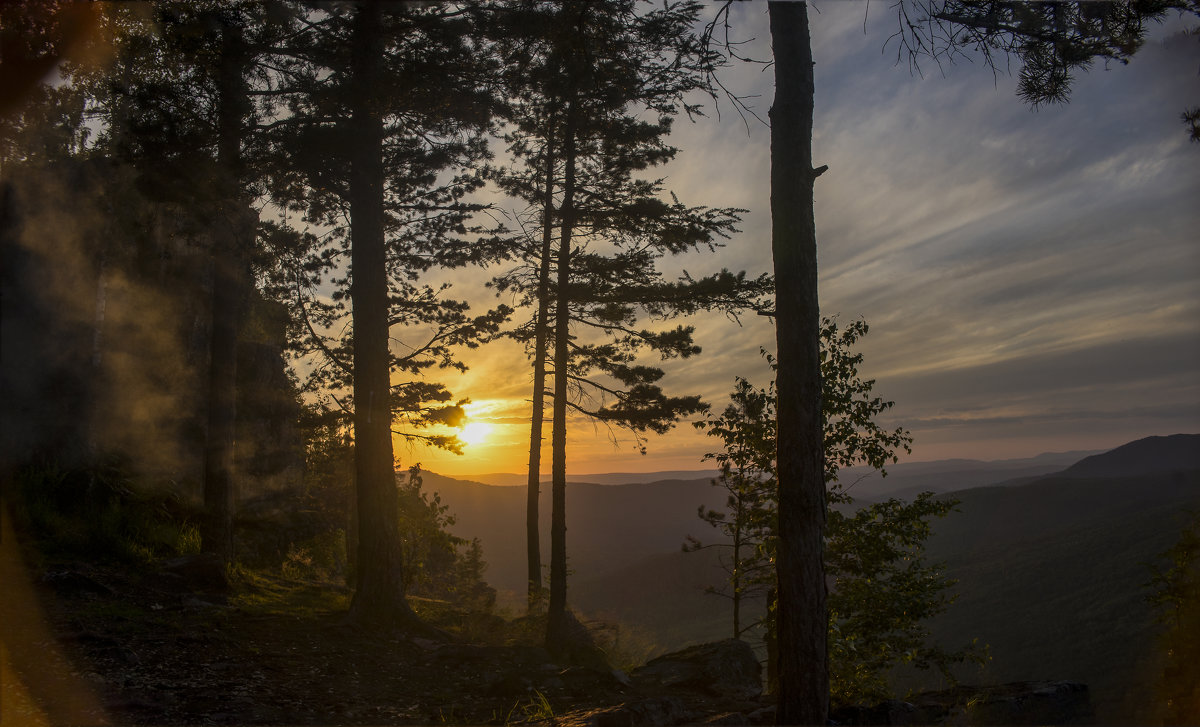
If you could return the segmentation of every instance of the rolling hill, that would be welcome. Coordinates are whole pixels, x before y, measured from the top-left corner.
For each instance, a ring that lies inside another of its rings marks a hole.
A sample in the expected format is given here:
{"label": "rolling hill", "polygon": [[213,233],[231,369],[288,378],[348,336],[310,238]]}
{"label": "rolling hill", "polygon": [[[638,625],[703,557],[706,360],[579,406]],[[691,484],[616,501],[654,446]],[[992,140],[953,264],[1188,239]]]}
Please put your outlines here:
{"label": "rolling hill", "polygon": [[[1144,594],[1152,562],[1178,539],[1187,508],[1200,508],[1200,434],[1142,439],[1100,454],[1078,453],[996,462],[961,460],[896,466],[892,476],[872,486],[865,479],[853,493],[878,497],[891,493],[931,489],[959,501],[956,512],[936,524],[927,548],[931,560],[945,562],[948,574],[958,579],[956,604],[929,624],[935,641],[953,648],[977,639],[989,645],[991,660],[985,671],[962,674],[967,681],[997,682],[1036,679],[1070,679],[1088,683],[1101,721],[1137,720],[1137,707],[1154,679],[1158,629]],[[696,517],[696,506],[720,507],[725,496],[707,478],[632,484],[571,483],[568,490],[569,601],[586,615],[615,623],[664,649],[727,637],[731,623],[728,600],[704,592],[725,578],[714,550],[683,554],[679,547],[688,533],[711,541],[716,533]],[[439,493],[459,519],[452,530],[465,537],[480,537],[491,567],[487,578],[519,604],[524,588],[524,489],[461,481],[426,473],[426,488]],[[895,675],[899,688],[940,686],[940,678],[916,673]],[[543,534],[548,530],[548,504],[543,504]]]}
{"label": "rolling hill", "polygon": [[1117,477],[1193,470],[1200,466],[1200,434],[1178,434],[1167,436],[1147,437],[1121,446],[1109,451],[1084,458],[1066,469],[1061,474],[1068,477]]}
{"label": "rolling hill", "polygon": [[[929,625],[935,641],[951,648],[975,640],[989,645],[992,659],[984,675],[969,675],[969,679],[996,682],[1035,679],[1070,679],[1089,683],[1099,719],[1106,720],[1136,719],[1136,702],[1146,694],[1154,675],[1147,665],[1154,661],[1158,629],[1146,597],[1151,564],[1179,538],[1187,510],[1200,507],[1200,468],[1186,472],[1105,478],[1048,477],[1024,486],[968,490],[949,495],[959,500],[958,512],[938,523],[927,547],[931,560],[946,562],[948,574],[957,579],[958,602]],[[900,683],[933,686],[934,682],[909,677]]]}
{"label": "rolling hill", "polygon": [[[716,477],[720,473],[716,470],[673,470],[638,473],[612,473],[567,475],[567,483],[584,483],[608,485],[635,484],[668,480],[686,480],[709,479]],[[502,473],[489,473],[457,478],[497,486],[524,486],[528,483],[526,474]],[[542,483],[544,487],[549,488],[549,477],[545,477]]]}
{"label": "rolling hill", "polygon": [[871,468],[863,466],[848,468],[843,471],[841,479],[855,497],[866,500],[880,500],[892,497],[911,499],[923,491],[942,493],[1005,483],[1023,483],[1061,470],[1099,451],[1073,451],[1057,453],[1044,453],[1035,457],[988,461],[957,459],[897,464],[887,467],[888,477],[882,477]]}
{"label": "rolling hill", "polygon": [[[651,555],[679,551],[687,535],[707,536],[710,528],[696,516],[699,505],[714,508],[724,506],[724,491],[713,486],[708,478],[693,480],[666,480],[635,485],[570,484],[567,491],[567,532],[569,567],[581,575],[577,578],[596,576],[624,569]],[[450,531],[462,537],[480,537],[489,567],[487,578],[495,588],[524,596],[526,579],[525,488],[492,486],[424,473],[424,489],[438,492],[457,519]],[[549,562],[549,486],[542,490],[541,525],[544,564]]]}

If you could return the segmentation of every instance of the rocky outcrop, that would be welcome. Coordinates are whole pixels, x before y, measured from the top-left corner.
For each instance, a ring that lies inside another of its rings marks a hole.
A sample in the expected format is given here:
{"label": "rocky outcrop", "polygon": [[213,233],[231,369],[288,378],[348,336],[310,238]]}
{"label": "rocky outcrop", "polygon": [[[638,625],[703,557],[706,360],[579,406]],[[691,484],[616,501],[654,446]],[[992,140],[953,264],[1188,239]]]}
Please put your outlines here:
{"label": "rocky outcrop", "polygon": [[743,641],[730,639],[724,641],[699,645],[658,657],[631,673],[635,685],[653,688],[678,687],[698,690],[722,699],[737,700],[753,700],[762,694],[761,666],[750,645]]}
{"label": "rocky outcrop", "polygon": [[179,587],[190,591],[214,594],[223,594],[228,592],[230,587],[224,563],[220,557],[213,553],[201,553],[199,554],[187,555],[165,561],[161,567],[161,572],[176,581]]}

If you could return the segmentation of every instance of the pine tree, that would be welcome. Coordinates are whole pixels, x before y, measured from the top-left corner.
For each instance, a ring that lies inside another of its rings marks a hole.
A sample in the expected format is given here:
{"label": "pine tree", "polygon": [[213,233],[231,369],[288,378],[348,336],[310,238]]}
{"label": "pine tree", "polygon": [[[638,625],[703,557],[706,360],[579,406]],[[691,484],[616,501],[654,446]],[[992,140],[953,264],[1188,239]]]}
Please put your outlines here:
{"label": "pine tree", "polygon": [[[258,121],[271,114],[271,79],[264,69],[274,43],[290,31],[291,16],[277,3],[162,3],[104,8],[97,18],[98,33],[111,41],[114,58],[111,66],[67,62],[62,69],[72,85],[87,98],[87,115],[98,119],[100,132],[94,151],[136,168],[140,186],[158,203],[177,202],[198,235],[208,239],[207,277],[211,277],[210,324],[202,488],[207,515],[203,523],[204,547],[229,561],[233,547],[234,459],[236,412],[237,348],[245,304],[253,288],[251,268],[257,219],[250,205],[261,189],[261,167],[254,151]],[[103,270],[107,251],[100,252]]]}
{"label": "pine tree", "polygon": [[[663,201],[663,180],[639,178],[639,173],[670,160],[677,151],[664,142],[674,116],[684,110],[683,95],[704,86],[700,68],[708,60],[691,31],[698,6],[681,2],[642,12],[632,1],[599,5],[568,4],[519,6],[530,18],[535,40],[519,49],[521,77],[528,90],[511,108],[510,152],[523,166],[500,176],[502,187],[530,206],[540,234],[529,236],[525,266],[497,279],[497,288],[521,292],[536,311],[526,334],[533,343],[535,412],[531,433],[529,530],[536,527],[536,485],[541,443],[539,402],[547,363],[553,375],[551,578],[547,643],[556,653],[566,649],[565,465],[567,411],[573,411],[630,433],[644,450],[646,432],[666,432],[681,416],[703,410],[698,396],[669,397],[657,383],[664,371],[638,361],[643,352],[655,352],[664,359],[698,354],[687,326],[655,330],[638,325],[642,318],[663,321],[701,310],[737,310],[751,306],[768,283],[725,271],[699,279],[666,280],[657,267],[662,256],[713,247],[733,230],[738,210],[715,210]],[[537,594],[535,536],[529,535],[531,601]],[[641,119],[631,108],[643,108],[654,120]]]}
{"label": "pine tree", "polygon": [[[327,280],[338,286],[330,304],[314,306],[309,299],[301,313],[306,345],[326,357],[315,381],[353,389],[340,403],[353,413],[358,541],[352,619],[371,624],[416,624],[405,599],[402,552],[396,516],[398,506],[392,436],[397,417],[418,425],[453,422],[463,414],[442,385],[417,379],[393,386],[390,375],[396,370],[417,374],[432,366],[463,368],[453,355],[454,345],[475,345],[508,314],[502,309],[470,319],[465,303],[442,299],[444,288],[421,283],[421,274],[437,267],[486,262],[494,247],[467,240],[475,231],[469,219],[481,206],[463,199],[483,183],[483,173],[468,168],[487,156],[481,132],[487,126],[492,101],[479,77],[482,59],[467,16],[438,5],[397,5],[363,1],[350,6],[319,6],[306,15],[306,32],[292,42],[288,100],[290,115],[277,121],[278,144],[292,154],[273,179],[274,197],[308,221],[330,229],[324,236],[277,228],[282,249],[298,241],[302,244],[276,272],[300,302],[307,290]],[[407,324],[429,325],[435,333],[404,353],[392,353],[389,343],[392,327]],[[335,336],[349,303],[350,326],[345,336]],[[429,438],[436,443],[454,447],[454,439]]]}

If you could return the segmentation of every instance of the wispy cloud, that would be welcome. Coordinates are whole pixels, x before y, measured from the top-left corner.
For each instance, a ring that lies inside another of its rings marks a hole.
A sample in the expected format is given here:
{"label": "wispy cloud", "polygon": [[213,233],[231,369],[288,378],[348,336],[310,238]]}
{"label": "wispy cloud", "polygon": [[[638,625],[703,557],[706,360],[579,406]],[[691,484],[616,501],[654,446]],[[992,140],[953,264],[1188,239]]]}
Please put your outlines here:
{"label": "wispy cloud", "polygon": [[[924,76],[912,73],[885,42],[896,26],[896,17],[877,4],[821,3],[811,13],[817,82],[814,152],[817,163],[830,165],[816,189],[822,309],[870,322],[864,374],[878,379],[878,391],[898,402],[888,419],[917,433],[915,458],[1024,456],[1043,451],[1110,446],[1140,435],[1200,430],[1200,212],[1200,147],[1188,143],[1178,113],[1195,101],[1200,42],[1178,34],[1184,21],[1167,22],[1129,64],[1078,75],[1070,104],[1031,111],[1014,96],[1014,79],[977,64],[923,65]],[[677,124],[671,140],[683,150],[666,170],[667,186],[686,203],[747,208],[740,233],[717,254],[681,258],[673,264],[696,273],[722,266],[756,273],[770,270],[769,130],[754,120],[747,127],[725,101],[720,116]],[[769,375],[758,348],[773,347],[774,332],[764,319],[750,316],[740,327],[717,316],[695,320],[702,356],[668,363],[663,385],[676,393],[699,393],[720,408],[736,374],[763,384]],[[617,469],[663,469],[696,465],[712,445],[688,426],[651,441],[647,459],[613,448],[603,432],[584,427],[572,436],[572,466]],[[492,398],[528,399],[528,381],[515,348],[485,353],[463,383],[486,388]],[[764,119],[773,95],[773,70],[745,64],[725,73],[726,86],[748,96]],[[770,57],[766,4],[735,4],[732,19],[739,39],[757,39],[742,51],[759,58]],[[506,418],[520,419],[519,405]]]}

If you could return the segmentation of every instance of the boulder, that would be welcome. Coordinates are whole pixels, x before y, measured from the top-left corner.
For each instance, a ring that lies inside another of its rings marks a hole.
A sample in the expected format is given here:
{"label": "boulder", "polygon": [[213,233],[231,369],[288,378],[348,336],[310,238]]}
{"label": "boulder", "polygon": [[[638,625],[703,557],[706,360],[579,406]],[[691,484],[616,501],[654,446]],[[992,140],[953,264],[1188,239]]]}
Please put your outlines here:
{"label": "boulder", "polygon": [[218,555],[211,553],[202,553],[198,554],[182,556],[164,562],[161,569],[163,573],[179,578],[181,586],[193,592],[222,593],[229,591],[230,587],[224,563]]}
{"label": "boulder", "polygon": [[631,676],[634,683],[650,687],[680,687],[699,690],[723,699],[734,700],[753,700],[762,694],[761,666],[749,644],[740,640],[730,639],[724,641],[699,645],[661,656],[634,670]]}

